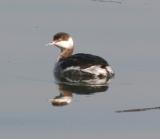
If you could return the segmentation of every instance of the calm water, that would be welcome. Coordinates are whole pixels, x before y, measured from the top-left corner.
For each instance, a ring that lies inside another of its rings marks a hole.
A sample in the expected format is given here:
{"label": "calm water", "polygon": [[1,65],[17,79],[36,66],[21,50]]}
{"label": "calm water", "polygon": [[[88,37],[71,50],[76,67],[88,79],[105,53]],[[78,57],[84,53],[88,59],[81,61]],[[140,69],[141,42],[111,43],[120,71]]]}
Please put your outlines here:
{"label": "calm water", "polygon": [[[0,3],[0,61],[1,65],[0,72],[0,138],[5,139],[9,139],[13,138],[20,139],[64,139],[68,138],[73,139],[89,138],[94,139],[136,139],[160,139],[160,120],[159,122],[160,113],[159,109],[160,105],[159,99],[160,95],[159,91],[160,85],[159,81],[160,77],[160,38],[160,20],[159,16],[160,8],[160,2],[157,0],[123,0],[116,2],[112,2],[93,0],[69,0],[53,1],[29,0],[25,1],[17,0],[1,0]],[[52,72],[58,53],[57,49],[46,47],[45,44],[52,39],[52,35],[60,31],[64,31],[70,33],[74,37],[76,45],[76,52],[82,52],[91,53],[102,56],[109,61],[116,73],[116,77],[111,83],[108,90],[88,95],[84,94],[77,94],[73,93],[72,103],[63,107],[54,107],[47,101],[59,94],[59,87],[55,84]]]}

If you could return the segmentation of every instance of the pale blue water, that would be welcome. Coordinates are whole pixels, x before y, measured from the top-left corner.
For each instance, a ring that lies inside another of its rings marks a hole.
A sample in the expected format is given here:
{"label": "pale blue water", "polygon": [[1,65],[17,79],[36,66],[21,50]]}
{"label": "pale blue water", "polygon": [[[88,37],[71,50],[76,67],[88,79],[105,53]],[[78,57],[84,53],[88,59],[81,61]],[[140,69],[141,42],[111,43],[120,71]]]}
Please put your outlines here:
{"label": "pale blue water", "polygon": [[[0,61],[1,65],[0,72],[0,138],[5,139],[9,139],[13,138],[20,139],[33,139],[37,138],[42,139],[87,138],[98,139],[136,139],[160,139],[160,124],[159,120],[160,114],[160,110],[153,107],[160,107],[159,99],[160,57],[159,53],[160,37],[160,20],[159,16],[160,2],[156,0],[151,1],[147,0],[138,1],[124,0],[119,3],[111,2],[89,1],[80,0],[75,1],[71,0],[65,1],[56,1],[45,0],[47,1],[30,0],[26,1],[14,0],[10,1],[0,0]],[[73,94],[73,99],[71,104],[63,107],[54,107],[47,101],[59,94],[58,87],[54,82],[52,72],[58,53],[58,49],[47,47],[44,45],[51,40],[53,35],[60,30],[72,34],[76,44],[76,52],[84,52],[99,55],[107,59],[112,66],[116,73],[115,79],[113,79],[107,91],[90,95],[81,95]],[[122,110],[139,109],[143,110],[143,108],[153,108],[146,111],[117,113],[116,111]]]}

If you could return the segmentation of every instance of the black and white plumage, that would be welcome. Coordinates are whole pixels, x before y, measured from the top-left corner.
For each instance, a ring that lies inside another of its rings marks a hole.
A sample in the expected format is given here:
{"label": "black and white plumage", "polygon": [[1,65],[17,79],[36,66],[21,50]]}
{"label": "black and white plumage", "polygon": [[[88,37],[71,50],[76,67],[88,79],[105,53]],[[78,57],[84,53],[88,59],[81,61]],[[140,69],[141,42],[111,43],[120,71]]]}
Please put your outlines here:
{"label": "black and white plumage", "polygon": [[56,78],[61,81],[66,82],[86,83],[89,84],[103,84],[107,82],[108,80],[114,76],[114,73],[107,61],[102,58],[101,57],[89,54],[80,53],[72,55],[74,47],[73,41],[72,37],[69,34],[61,32],[54,35],[53,40],[52,42],[47,45],[53,45],[59,48],[60,48],[61,52],[55,67],[54,72]]}

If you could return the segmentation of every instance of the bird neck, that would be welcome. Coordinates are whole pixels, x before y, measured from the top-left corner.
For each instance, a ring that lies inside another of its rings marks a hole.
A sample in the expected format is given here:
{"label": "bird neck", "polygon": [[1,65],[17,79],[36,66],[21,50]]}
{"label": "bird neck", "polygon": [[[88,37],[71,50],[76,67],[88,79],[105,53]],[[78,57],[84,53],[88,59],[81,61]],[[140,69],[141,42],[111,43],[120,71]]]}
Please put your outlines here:
{"label": "bird neck", "polygon": [[59,61],[61,59],[65,59],[72,55],[73,53],[73,48],[68,49],[70,48],[63,48],[65,49],[61,49],[60,56],[59,57]]}

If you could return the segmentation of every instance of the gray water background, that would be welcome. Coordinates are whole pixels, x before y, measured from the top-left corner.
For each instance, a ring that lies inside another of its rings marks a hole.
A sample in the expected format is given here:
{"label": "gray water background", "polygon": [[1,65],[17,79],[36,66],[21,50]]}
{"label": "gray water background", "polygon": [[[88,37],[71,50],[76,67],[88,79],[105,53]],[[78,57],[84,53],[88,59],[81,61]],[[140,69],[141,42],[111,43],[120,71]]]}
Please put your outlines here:
{"label": "gray water background", "polygon": [[[50,0],[11,0],[0,0],[0,74],[0,139],[37,139],[62,139],[66,138],[75,139],[87,138],[96,139],[136,139],[160,139],[160,123],[159,119],[160,115],[160,110],[153,107],[159,107],[160,103],[159,99],[160,95],[160,45],[160,1],[156,0],[123,0],[118,3],[116,2],[76,0],[62,0],[58,1]],[[46,43],[52,40],[52,35],[60,31],[69,32],[74,38],[76,48],[75,52],[82,52],[95,54],[104,57],[112,66],[117,75],[110,85],[108,91],[91,95],[78,95],[74,94],[73,101],[70,105],[63,107],[53,107],[47,100],[59,94],[58,87],[55,83],[52,72],[58,53],[57,49],[45,46]],[[147,111],[117,113],[116,111],[132,109],[140,109],[143,108],[152,108]]]}

